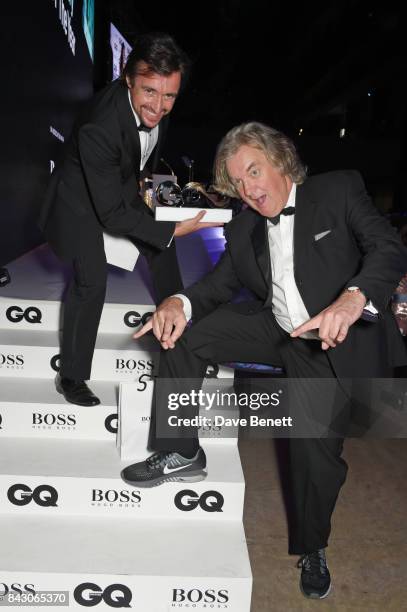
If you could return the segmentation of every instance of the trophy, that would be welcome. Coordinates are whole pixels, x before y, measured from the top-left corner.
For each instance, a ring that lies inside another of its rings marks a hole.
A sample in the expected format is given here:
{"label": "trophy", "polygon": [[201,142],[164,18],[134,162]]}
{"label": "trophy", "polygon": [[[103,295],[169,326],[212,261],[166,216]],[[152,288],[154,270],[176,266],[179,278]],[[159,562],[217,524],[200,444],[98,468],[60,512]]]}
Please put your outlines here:
{"label": "trophy", "polygon": [[176,183],[171,181],[164,181],[157,186],[155,191],[155,195],[157,203],[155,210],[155,218],[159,221],[180,221],[194,217],[201,210],[207,211],[201,222],[215,222],[224,223],[230,221],[235,208],[231,206],[231,199],[226,196],[215,189],[211,184],[207,190],[202,183],[190,181],[182,188]]}

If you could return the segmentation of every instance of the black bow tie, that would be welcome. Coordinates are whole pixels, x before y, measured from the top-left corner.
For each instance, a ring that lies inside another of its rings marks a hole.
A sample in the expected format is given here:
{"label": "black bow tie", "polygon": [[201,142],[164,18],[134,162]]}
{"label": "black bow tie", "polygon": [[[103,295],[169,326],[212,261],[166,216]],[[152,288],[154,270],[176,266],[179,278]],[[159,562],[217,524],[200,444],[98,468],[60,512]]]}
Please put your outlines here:
{"label": "black bow tie", "polygon": [[152,128],[149,127],[141,123],[138,127],[138,131],[143,131],[149,133],[151,132]]}
{"label": "black bow tie", "polygon": [[294,215],[295,213],[295,208],[294,206],[291,206],[284,208],[279,214],[273,217],[268,217],[268,219],[273,225],[277,225],[280,221],[280,216],[283,215],[287,216]]}

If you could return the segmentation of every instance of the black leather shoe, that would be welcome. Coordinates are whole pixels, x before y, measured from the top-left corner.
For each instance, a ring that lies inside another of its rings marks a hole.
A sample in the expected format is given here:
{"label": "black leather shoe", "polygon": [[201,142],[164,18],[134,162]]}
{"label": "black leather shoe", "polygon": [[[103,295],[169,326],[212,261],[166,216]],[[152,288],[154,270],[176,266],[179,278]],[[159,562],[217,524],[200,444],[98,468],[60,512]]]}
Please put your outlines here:
{"label": "black leather shoe", "polygon": [[99,398],[95,396],[83,380],[72,380],[68,378],[62,378],[58,373],[55,380],[56,390],[63,395],[68,402],[82,406],[95,406],[101,403]]}

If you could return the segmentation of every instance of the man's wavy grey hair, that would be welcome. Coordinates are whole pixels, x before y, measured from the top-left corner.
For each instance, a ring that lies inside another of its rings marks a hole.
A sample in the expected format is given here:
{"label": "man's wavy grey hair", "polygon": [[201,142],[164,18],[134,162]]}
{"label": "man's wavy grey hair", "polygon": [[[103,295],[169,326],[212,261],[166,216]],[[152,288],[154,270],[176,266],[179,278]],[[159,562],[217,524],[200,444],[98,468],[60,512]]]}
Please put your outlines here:
{"label": "man's wavy grey hair", "polygon": [[226,165],[227,160],[236,153],[242,145],[248,145],[261,150],[273,165],[281,174],[286,175],[296,184],[301,184],[306,179],[306,170],[299,157],[294,144],[289,138],[282,133],[264,124],[257,122],[248,122],[233,128],[227,133],[218,145],[214,163],[214,172],[216,188],[221,192],[232,197],[240,198],[235,186],[228,175]]}

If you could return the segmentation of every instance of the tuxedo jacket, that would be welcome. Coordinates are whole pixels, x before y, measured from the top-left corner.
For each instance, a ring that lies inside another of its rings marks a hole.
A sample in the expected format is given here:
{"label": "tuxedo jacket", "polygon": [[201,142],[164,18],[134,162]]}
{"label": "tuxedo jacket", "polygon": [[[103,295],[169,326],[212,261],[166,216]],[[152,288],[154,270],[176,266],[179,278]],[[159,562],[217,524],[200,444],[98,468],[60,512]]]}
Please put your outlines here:
{"label": "tuxedo jacket", "polygon": [[[295,282],[311,318],[335,301],[346,287],[357,286],[363,290],[379,312],[377,323],[359,319],[351,328],[344,343],[327,352],[337,375],[353,377],[384,376],[390,367],[407,363],[406,351],[389,305],[393,293],[400,279],[407,269],[407,253],[396,232],[372,204],[359,173],[355,171],[337,171],[307,178],[303,184],[297,186],[295,211],[293,249]],[[226,249],[217,266],[206,277],[183,292],[191,301],[194,320],[203,317],[221,304],[229,302],[241,287],[248,288],[257,297],[257,302],[237,304],[235,308],[244,313],[253,313],[265,308],[266,299],[270,305],[272,277],[268,244],[266,219],[251,209],[247,209],[232,220],[225,228]]]}
{"label": "tuxedo jacket", "polygon": [[[80,250],[81,242],[89,239],[89,233],[101,233],[106,231],[114,235],[127,235],[159,250],[165,249],[174,233],[175,223],[155,222],[152,214],[139,195],[140,161],[141,152],[138,128],[128,98],[128,89],[124,81],[119,79],[102,90],[88,103],[75,124],[62,161],[53,173],[41,212],[39,223],[50,243],[59,255],[71,257]],[[152,154],[153,160],[158,158],[166,126],[166,119],[160,122],[158,142]]]}

